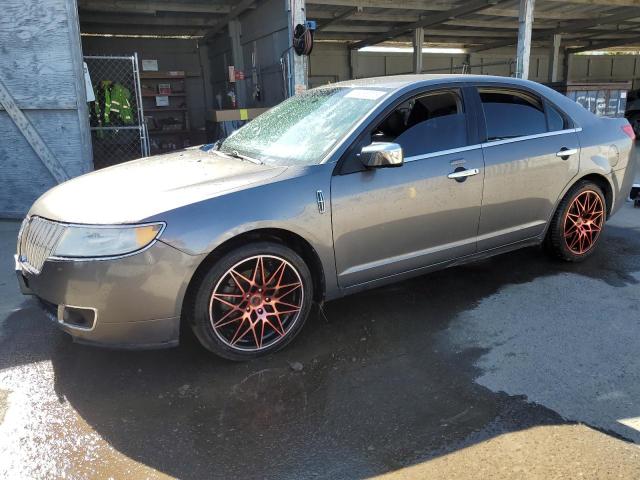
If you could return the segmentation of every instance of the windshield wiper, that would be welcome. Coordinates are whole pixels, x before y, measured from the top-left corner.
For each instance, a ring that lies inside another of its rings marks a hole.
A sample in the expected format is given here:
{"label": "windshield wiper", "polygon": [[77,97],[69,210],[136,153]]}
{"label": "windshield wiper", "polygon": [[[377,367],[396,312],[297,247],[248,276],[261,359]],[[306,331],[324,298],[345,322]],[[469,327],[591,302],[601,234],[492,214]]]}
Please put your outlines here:
{"label": "windshield wiper", "polygon": [[227,154],[233,157],[248,161],[258,165],[263,165],[264,163],[260,160],[241,154],[236,150],[232,150],[231,152]]}

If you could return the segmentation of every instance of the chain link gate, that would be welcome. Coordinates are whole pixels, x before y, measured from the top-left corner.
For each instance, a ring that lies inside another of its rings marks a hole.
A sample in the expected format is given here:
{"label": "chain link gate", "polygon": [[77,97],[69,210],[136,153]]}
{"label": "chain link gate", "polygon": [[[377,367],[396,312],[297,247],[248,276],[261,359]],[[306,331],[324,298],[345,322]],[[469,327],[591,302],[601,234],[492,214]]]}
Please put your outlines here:
{"label": "chain link gate", "polygon": [[137,53],[132,56],[84,56],[87,65],[95,96],[95,101],[90,103],[90,126],[93,148],[94,168],[99,169],[149,155],[149,142],[144,120]]}

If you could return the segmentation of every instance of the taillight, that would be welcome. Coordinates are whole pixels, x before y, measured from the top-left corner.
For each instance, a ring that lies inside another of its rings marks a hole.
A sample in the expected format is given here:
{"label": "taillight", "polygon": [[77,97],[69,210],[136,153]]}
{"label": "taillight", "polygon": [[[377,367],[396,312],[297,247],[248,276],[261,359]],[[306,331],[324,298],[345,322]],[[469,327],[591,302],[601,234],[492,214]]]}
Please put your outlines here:
{"label": "taillight", "polygon": [[627,136],[633,140],[635,140],[636,136],[632,126],[630,124],[626,124],[621,127],[623,131]]}

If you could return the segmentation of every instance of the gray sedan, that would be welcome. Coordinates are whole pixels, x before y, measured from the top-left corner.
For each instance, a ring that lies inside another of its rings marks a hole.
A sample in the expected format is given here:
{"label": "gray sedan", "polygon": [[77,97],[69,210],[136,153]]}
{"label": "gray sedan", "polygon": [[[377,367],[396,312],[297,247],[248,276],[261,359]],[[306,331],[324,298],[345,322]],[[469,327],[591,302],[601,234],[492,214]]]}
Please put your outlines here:
{"label": "gray sedan", "polygon": [[91,173],[52,188],[34,203],[19,233],[16,268],[23,293],[35,295],[59,326],[80,342],[130,348],[169,346],[178,344],[182,324],[190,326],[204,347],[233,361],[249,359],[281,349],[299,333],[314,304],[439,269],[531,245],[543,244],[549,253],[569,262],[582,261],[595,251],[606,221],[623,203],[633,181],[634,133],[626,119],[598,118],[562,95],[534,82],[499,77],[414,75],[350,81],[314,89],[281,103],[219,143],[139,160]]}

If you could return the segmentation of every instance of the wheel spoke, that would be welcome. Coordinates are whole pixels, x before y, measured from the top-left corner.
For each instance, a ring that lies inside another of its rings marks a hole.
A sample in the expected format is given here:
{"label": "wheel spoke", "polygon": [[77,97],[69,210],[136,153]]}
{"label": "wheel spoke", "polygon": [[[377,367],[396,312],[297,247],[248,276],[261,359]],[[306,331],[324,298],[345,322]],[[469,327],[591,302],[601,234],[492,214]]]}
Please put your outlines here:
{"label": "wheel spoke", "polygon": [[300,282],[289,287],[289,289],[284,293],[280,292],[280,290],[277,291],[279,299],[280,298],[282,298],[290,294],[302,286],[301,285]]}
{"label": "wheel spoke", "polygon": [[[237,309],[238,307],[238,305],[232,303],[219,297],[220,297],[220,294],[214,294],[213,296],[214,300],[215,300],[229,307]],[[242,298],[243,297],[242,295],[238,295],[238,297]]]}
{"label": "wheel spoke", "polygon": [[[235,318],[230,319],[225,322],[224,323],[224,319],[226,318],[226,316],[222,318],[217,322],[214,324],[215,328],[220,328],[224,326],[235,322],[239,320],[243,320],[244,318],[244,314],[241,314],[241,315]],[[228,312],[231,313],[233,312]]]}
{"label": "wheel spoke", "polygon": [[279,300],[275,300],[275,303],[277,303],[281,305],[285,305],[286,307],[293,308],[299,308],[298,306],[290,303],[284,302],[278,299]]}

